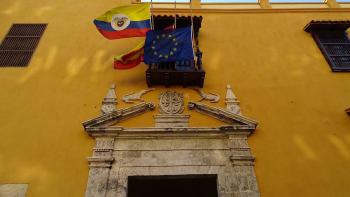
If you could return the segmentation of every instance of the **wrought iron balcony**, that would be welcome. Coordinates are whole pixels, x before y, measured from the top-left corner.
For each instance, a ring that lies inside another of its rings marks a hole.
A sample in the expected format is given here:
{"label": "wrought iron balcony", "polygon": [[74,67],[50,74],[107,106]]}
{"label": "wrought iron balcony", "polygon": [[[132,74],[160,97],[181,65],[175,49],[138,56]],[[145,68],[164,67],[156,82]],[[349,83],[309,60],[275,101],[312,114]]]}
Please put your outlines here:
{"label": "wrought iron balcony", "polygon": [[[170,85],[196,86],[203,87],[204,83],[205,76],[205,72],[202,66],[202,53],[199,48],[198,36],[199,30],[201,26],[202,16],[193,16],[193,28],[195,47],[195,59],[191,61],[166,62],[149,64],[146,73],[146,80],[148,86],[159,85],[172,86]],[[155,30],[164,29],[174,24],[175,19],[174,16],[168,16],[153,16],[154,22],[154,26]],[[176,16],[176,27],[179,28],[189,26],[191,26],[191,16]]]}

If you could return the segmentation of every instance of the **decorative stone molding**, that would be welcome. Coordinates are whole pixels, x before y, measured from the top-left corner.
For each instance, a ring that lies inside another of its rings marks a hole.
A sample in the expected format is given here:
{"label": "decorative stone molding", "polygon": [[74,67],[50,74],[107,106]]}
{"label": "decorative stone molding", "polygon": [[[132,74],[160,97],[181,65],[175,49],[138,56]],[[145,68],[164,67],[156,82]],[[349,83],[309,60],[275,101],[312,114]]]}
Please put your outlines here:
{"label": "decorative stone molding", "polygon": [[92,167],[111,167],[112,163],[113,163],[114,159],[112,156],[112,154],[114,146],[114,138],[109,137],[107,138],[103,137],[101,138],[96,138],[96,145],[94,149],[93,150],[93,156],[88,158],[89,166]]}
{"label": "decorative stone molding", "polygon": [[230,156],[230,160],[231,160],[233,165],[236,166],[253,166],[254,164],[255,157],[251,155],[250,148],[247,142],[247,135],[242,134],[240,135],[229,135],[229,140]]}
{"label": "decorative stone molding", "polygon": [[127,108],[114,111],[105,114],[93,119],[87,121],[83,123],[84,128],[86,129],[98,126],[108,126],[125,119],[132,117],[150,110],[152,110],[155,108],[153,103],[149,102],[151,103],[141,103],[137,105]]}
{"label": "decorative stone molding", "polygon": [[88,158],[89,168],[90,168],[88,182],[88,186],[86,192],[86,196],[105,196],[107,192],[108,182],[111,167],[115,159],[113,156],[114,142],[115,141],[113,137],[96,137],[96,144],[93,150],[93,156]]}
{"label": "decorative stone molding", "polygon": [[170,114],[172,115],[164,114],[160,114],[158,115],[154,115],[155,123],[155,127],[165,128],[184,127],[188,127],[190,115]]}
{"label": "decorative stone molding", "polygon": [[230,85],[227,85],[226,88],[226,96],[225,101],[227,110],[235,114],[241,115],[241,113],[239,103],[240,103],[237,98],[233,92],[233,91]]}
{"label": "decorative stone molding", "polygon": [[126,103],[135,103],[132,101],[140,101],[144,102],[144,101],[141,97],[145,94],[149,92],[154,90],[156,88],[149,88],[151,89],[142,90],[138,92],[133,92],[129,94],[124,95],[122,98],[122,100]]}
{"label": "decorative stone molding", "polygon": [[[189,127],[189,115],[180,114],[184,107],[182,94],[174,92],[167,92],[161,94],[159,105],[160,110],[163,114],[154,115],[155,127],[140,127],[126,128],[119,126],[112,126],[120,121],[154,109],[154,103],[143,103],[124,109],[115,110],[83,123],[84,129],[88,134],[96,139],[96,144],[93,150],[93,154],[88,159],[90,169],[85,197],[107,197],[112,196],[127,197],[128,176],[143,176],[205,174],[217,174],[218,197],[234,196],[239,197],[260,197],[254,170],[254,158],[251,152],[247,141],[248,137],[256,128],[258,123],[231,110],[213,107],[197,102],[189,102],[188,107],[193,110],[215,118],[229,124],[216,127]],[[229,105],[236,102],[232,91],[228,93],[227,100]]]}
{"label": "decorative stone molding", "polygon": [[241,115],[235,114],[231,112],[221,108],[212,107],[202,103],[194,102],[189,102],[188,107],[191,110],[195,110],[199,112],[213,117],[224,122],[234,125],[238,123],[242,123],[248,125],[246,126],[251,126],[254,128],[259,124],[255,121]]}
{"label": "decorative stone molding", "polygon": [[167,91],[162,93],[161,93],[159,97],[159,109],[160,113],[165,114],[179,114],[183,112],[184,108],[183,94],[173,91]]}
{"label": "decorative stone molding", "polygon": [[112,84],[105,97],[102,102],[101,110],[102,114],[106,114],[116,110],[117,99],[116,97],[115,88],[116,88],[115,84]]}
{"label": "decorative stone molding", "polygon": [[205,93],[202,89],[198,88],[191,88],[193,89],[200,95],[201,99],[200,101],[205,100],[207,100],[213,103],[215,103],[219,102],[220,98],[220,96],[216,94],[212,93],[208,92],[210,93]]}

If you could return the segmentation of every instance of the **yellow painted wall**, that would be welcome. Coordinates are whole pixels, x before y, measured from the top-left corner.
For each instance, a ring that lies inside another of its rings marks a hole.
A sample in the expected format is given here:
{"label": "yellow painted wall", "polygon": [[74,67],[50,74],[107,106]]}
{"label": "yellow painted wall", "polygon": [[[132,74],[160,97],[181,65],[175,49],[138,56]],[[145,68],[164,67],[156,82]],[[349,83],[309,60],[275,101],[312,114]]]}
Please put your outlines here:
{"label": "yellow painted wall", "polygon": [[[309,34],[303,31],[303,27],[312,19],[350,19],[350,13],[342,12],[321,12],[273,13],[203,13],[204,20],[200,34],[200,44],[204,54],[204,66],[207,73],[205,81],[205,91],[220,93],[223,98],[226,84],[231,84],[240,100],[243,113],[247,116],[260,121],[259,127],[249,140],[253,154],[257,157],[255,168],[262,197],[305,197],[314,196],[327,197],[332,196],[345,197],[350,195],[350,117],[345,114],[344,109],[350,107],[350,73],[332,73],[327,63]],[[2,0],[0,7],[0,39],[5,36],[12,23],[49,23],[29,66],[25,68],[0,68],[0,183],[29,183],[28,197],[47,196],[83,196],[87,182],[88,168],[86,157],[91,156],[94,140],[85,134],[81,123],[98,115],[101,101],[111,83],[116,83],[118,98],[125,94],[145,87],[145,64],[131,70],[117,71],[112,68],[113,55],[122,53],[134,47],[142,38],[135,38],[111,41],[102,37],[95,29],[92,20],[121,1],[51,0]],[[155,111],[122,123],[123,126],[152,126]],[[192,113],[191,126],[221,125],[218,121],[186,110],[185,113]],[[174,89],[184,92],[186,101],[199,99],[193,90],[174,87]],[[161,87],[145,96],[146,100],[157,102],[157,96],[165,87]],[[118,107],[130,106],[119,101]],[[223,100],[215,106],[224,106]]]}

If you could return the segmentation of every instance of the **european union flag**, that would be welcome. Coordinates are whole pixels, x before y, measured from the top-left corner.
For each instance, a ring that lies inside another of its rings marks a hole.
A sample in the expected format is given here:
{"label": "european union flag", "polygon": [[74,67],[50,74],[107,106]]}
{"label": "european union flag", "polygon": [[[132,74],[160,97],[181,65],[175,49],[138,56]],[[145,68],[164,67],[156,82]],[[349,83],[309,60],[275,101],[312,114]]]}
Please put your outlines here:
{"label": "european union flag", "polygon": [[187,27],[183,28],[180,28],[172,30],[152,31],[147,32],[146,37],[144,52],[144,62],[147,64],[165,62],[173,62],[190,60],[194,59],[193,53],[191,31],[191,27]]}

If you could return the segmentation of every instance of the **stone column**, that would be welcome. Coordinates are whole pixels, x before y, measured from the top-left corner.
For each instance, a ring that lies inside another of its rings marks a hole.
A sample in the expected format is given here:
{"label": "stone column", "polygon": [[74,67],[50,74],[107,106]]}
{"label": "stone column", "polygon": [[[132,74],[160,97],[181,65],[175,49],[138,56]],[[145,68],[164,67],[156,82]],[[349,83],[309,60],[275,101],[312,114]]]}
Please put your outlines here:
{"label": "stone column", "polygon": [[260,196],[257,184],[257,182],[254,170],[254,158],[251,154],[250,149],[248,145],[247,140],[248,133],[246,134],[229,135],[229,139],[230,157],[233,167],[233,189],[234,197],[258,197]]}
{"label": "stone column", "polygon": [[85,197],[105,197],[106,195],[108,184],[108,180],[111,166],[114,160],[112,155],[114,147],[114,138],[110,137],[97,137],[96,140],[96,144],[93,150],[93,156],[88,158],[89,166],[90,169],[89,172],[88,182]]}

